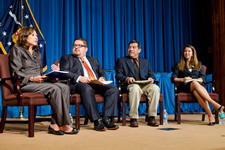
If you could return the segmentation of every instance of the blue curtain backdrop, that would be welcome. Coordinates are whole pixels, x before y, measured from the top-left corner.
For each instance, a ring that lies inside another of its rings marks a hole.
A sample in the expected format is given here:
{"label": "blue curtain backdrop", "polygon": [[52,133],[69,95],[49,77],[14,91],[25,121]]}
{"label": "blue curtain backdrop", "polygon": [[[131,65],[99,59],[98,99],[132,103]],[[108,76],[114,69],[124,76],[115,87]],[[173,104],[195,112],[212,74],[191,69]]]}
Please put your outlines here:
{"label": "blue curtain backdrop", "polygon": [[[198,50],[198,37],[197,18],[198,14],[197,9],[197,0],[27,0],[30,6],[36,20],[46,40],[46,51],[48,70],[49,73],[51,64],[55,61],[60,59],[62,55],[70,54],[72,51],[72,45],[75,38],[82,37],[86,39],[88,43],[88,55],[98,58],[101,64],[104,69],[113,69],[117,58],[127,55],[128,44],[131,40],[135,39],[141,42],[141,51],[140,56],[149,59],[153,72],[171,72],[170,67],[179,61],[181,52],[184,46],[188,44],[193,44]],[[1,18],[13,0],[0,0],[0,18]],[[169,105],[169,100],[164,99],[165,103]]]}

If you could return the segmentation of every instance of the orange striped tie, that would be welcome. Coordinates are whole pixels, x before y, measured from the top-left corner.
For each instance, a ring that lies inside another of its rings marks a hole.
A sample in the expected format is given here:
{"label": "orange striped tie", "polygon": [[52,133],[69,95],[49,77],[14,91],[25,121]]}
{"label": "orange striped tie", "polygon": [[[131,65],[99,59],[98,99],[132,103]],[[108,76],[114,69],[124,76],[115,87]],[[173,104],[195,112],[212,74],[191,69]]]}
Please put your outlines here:
{"label": "orange striped tie", "polygon": [[94,80],[95,78],[94,74],[93,73],[87,64],[83,59],[83,57],[80,57],[80,59],[84,67],[88,73],[90,80]]}

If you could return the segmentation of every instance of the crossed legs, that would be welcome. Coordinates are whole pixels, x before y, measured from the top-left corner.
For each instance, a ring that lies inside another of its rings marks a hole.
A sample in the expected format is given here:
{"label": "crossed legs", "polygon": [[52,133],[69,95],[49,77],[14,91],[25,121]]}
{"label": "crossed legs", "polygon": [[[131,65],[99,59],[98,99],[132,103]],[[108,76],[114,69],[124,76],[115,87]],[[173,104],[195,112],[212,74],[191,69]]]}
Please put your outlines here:
{"label": "crossed legs", "polygon": [[215,120],[210,109],[208,102],[212,105],[215,110],[217,110],[222,106],[213,100],[211,98],[205,88],[197,82],[195,81],[193,81],[190,86],[190,91],[193,92],[194,96],[195,96],[199,103],[203,108],[206,112],[209,118],[209,122],[211,123],[215,122]]}

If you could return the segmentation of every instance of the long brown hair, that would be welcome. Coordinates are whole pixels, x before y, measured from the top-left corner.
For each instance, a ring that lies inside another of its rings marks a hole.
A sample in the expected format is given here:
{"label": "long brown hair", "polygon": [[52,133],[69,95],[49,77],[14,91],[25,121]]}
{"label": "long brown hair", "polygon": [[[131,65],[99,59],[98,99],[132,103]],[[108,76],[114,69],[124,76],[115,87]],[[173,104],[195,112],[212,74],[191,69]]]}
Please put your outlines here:
{"label": "long brown hair", "polygon": [[[37,29],[36,31],[35,27],[24,27],[19,31],[18,42],[17,40],[16,45],[20,46],[26,49],[29,49],[30,45],[27,41],[27,37],[33,33],[35,30],[37,34]],[[33,49],[33,50],[38,51],[38,46],[34,46]]]}
{"label": "long brown hair", "polygon": [[198,71],[200,71],[201,67],[199,62],[197,58],[196,48],[195,50],[194,46],[190,45],[186,45],[184,48],[180,58],[180,62],[178,64],[179,70],[184,71],[184,69],[186,65],[186,60],[184,56],[184,51],[186,47],[191,48],[193,56],[192,56],[190,61],[190,65],[194,66],[194,68]]}

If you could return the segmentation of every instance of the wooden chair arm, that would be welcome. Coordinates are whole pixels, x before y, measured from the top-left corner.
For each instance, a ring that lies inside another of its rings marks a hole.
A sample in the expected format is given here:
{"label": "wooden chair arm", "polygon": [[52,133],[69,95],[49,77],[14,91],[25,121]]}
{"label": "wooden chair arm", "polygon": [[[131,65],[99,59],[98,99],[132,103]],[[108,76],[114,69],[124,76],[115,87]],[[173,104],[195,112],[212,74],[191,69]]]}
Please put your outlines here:
{"label": "wooden chair arm", "polygon": [[215,84],[215,80],[207,82],[203,83],[206,85],[207,84],[212,84],[212,89],[213,93],[215,93],[215,89],[214,84]]}

